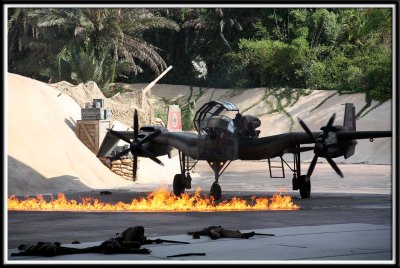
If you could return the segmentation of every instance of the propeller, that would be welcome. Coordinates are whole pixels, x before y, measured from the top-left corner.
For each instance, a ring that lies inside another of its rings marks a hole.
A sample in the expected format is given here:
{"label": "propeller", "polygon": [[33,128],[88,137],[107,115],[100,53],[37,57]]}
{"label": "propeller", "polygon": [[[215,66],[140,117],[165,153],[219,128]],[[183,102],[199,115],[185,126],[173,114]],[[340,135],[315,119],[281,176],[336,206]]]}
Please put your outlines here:
{"label": "propeller", "polygon": [[138,114],[136,108],[135,110],[133,120],[133,126],[134,136],[132,141],[126,137],[119,132],[111,129],[110,128],[109,132],[116,137],[128,143],[130,148],[125,149],[109,159],[112,161],[119,159],[130,152],[131,152],[133,156],[133,180],[135,180],[137,175],[137,164],[138,156],[143,156],[151,159],[155,162],[159,164],[164,166],[164,164],[155,156],[149,151],[143,147],[143,144],[150,141],[160,134],[161,134],[161,130],[157,130],[139,141],[138,140],[138,134],[139,130],[138,125]]}
{"label": "propeller", "polygon": [[312,133],[305,123],[299,118],[298,119],[299,123],[307,134],[311,137],[315,144],[314,149],[314,156],[310,164],[307,174],[308,177],[311,177],[313,171],[317,162],[319,156],[320,157],[326,158],[326,159],[330,165],[336,172],[339,176],[343,178],[343,174],[336,164],[328,154],[328,148],[334,147],[336,144],[326,144],[326,140],[329,136],[336,114],[334,113],[330,118],[326,126],[322,128],[323,132],[317,139]]}

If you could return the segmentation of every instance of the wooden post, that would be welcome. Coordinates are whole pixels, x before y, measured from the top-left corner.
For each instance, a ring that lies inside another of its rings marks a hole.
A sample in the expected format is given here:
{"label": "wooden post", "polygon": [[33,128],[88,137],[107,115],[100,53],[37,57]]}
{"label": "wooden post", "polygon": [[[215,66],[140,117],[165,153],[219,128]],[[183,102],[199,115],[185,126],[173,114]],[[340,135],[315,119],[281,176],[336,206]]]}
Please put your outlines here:
{"label": "wooden post", "polygon": [[[172,69],[172,66],[170,66],[154,80],[142,90],[141,99],[140,104],[142,109],[144,109],[145,96],[154,85],[170,70]],[[154,114],[154,113],[153,109],[149,109],[150,115],[150,124],[153,124]],[[149,107],[151,107],[151,105],[148,100]]]}
{"label": "wooden post", "polygon": [[143,89],[142,93],[145,94],[146,94],[148,90],[149,90],[164,76],[168,71],[172,69],[172,66],[170,66],[162,73],[153,81],[147,86]]}

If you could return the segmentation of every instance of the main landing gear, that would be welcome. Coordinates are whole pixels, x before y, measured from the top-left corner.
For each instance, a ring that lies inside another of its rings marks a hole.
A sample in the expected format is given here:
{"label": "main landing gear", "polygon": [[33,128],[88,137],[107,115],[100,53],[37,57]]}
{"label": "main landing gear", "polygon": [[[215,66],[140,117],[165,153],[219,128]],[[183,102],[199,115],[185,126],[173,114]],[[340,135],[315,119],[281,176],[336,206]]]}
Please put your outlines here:
{"label": "main landing gear", "polygon": [[[179,154],[181,174],[175,174],[173,182],[173,189],[174,195],[179,196],[185,192],[185,189],[191,189],[191,180],[190,171],[194,168],[198,161],[191,161],[191,159],[182,152],[180,150]],[[213,170],[215,174],[215,181],[212,185],[210,189],[210,195],[216,200],[220,200],[222,196],[222,191],[218,181],[219,178],[232,161],[221,160],[223,161],[214,161],[208,160],[207,162]]]}
{"label": "main landing gear", "polygon": [[311,194],[311,185],[310,176],[306,175],[301,175],[301,169],[300,154],[301,150],[299,146],[296,146],[297,151],[293,153],[294,158],[293,162],[294,166],[293,169],[281,158],[293,173],[292,184],[292,189],[295,190],[299,190],[300,196],[303,198],[310,198]]}
{"label": "main landing gear", "polygon": [[301,198],[310,198],[311,192],[311,184],[310,177],[309,177],[306,175],[302,175],[298,177],[297,177],[295,173],[292,180],[293,188],[293,190],[299,190]]}
{"label": "main landing gear", "polygon": [[194,162],[194,163],[190,161],[190,158],[180,151],[179,150],[179,155],[181,174],[177,174],[174,176],[173,185],[173,191],[175,196],[179,196],[185,192],[185,189],[191,189],[191,179],[190,172],[194,167],[197,163],[197,161]]}

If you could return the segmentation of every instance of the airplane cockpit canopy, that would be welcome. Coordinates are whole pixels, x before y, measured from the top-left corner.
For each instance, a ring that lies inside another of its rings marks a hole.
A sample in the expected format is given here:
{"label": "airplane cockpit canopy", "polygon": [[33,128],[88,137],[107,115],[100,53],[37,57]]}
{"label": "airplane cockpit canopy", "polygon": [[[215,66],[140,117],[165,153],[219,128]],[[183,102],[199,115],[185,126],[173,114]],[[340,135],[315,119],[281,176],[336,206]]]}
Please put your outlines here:
{"label": "airplane cockpit canopy", "polygon": [[203,105],[196,113],[194,119],[194,124],[195,128],[199,134],[209,134],[214,129],[225,129],[232,133],[235,131],[235,126],[232,119],[222,114],[225,112],[230,112],[232,111],[239,112],[239,109],[233,104],[229,102],[225,101],[212,101]]}

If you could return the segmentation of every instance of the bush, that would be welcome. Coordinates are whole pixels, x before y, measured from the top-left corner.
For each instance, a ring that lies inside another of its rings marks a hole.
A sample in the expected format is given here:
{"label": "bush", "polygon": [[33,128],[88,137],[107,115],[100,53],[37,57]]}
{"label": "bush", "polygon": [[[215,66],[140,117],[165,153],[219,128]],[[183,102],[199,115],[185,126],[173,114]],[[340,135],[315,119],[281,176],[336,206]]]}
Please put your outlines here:
{"label": "bush", "polygon": [[289,45],[280,41],[264,40],[257,41],[242,39],[239,46],[239,51],[228,53],[223,59],[222,67],[218,76],[222,80],[224,80],[228,83],[224,86],[250,87],[259,86],[296,86],[294,87],[304,86],[303,69],[303,65],[306,60],[306,53],[308,45],[306,39],[301,37],[296,39]]}
{"label": "bush", "polygon": [[392,96],[392,60],[391,51],[387,48],[382,46],[376,49],[367,54],[362,56],[359,61],[364,73],[363,79],[362,79],[364,87],[363,91],[370,97],[375,100],[383,102],[391,98]]}
{"label": "bush", "polygon": [[392,82],[391,55],[390,50],[383,46],[378,49],[365,49],[353,57],[353,55],[349,56],[346,52],[354,53],[354,51],[347,46],[342,48],[332,49],[327,55],[327,50],[318,50],[326,55],[322,57],[316,53],[314,59],[309,64],[305,65],[306,83],[307,86],[314,89],[320,89],[335,90],[342,94],[347,93],[365,93],[368,99],[372,99],[383,102],[391,98],[392,92]]}

